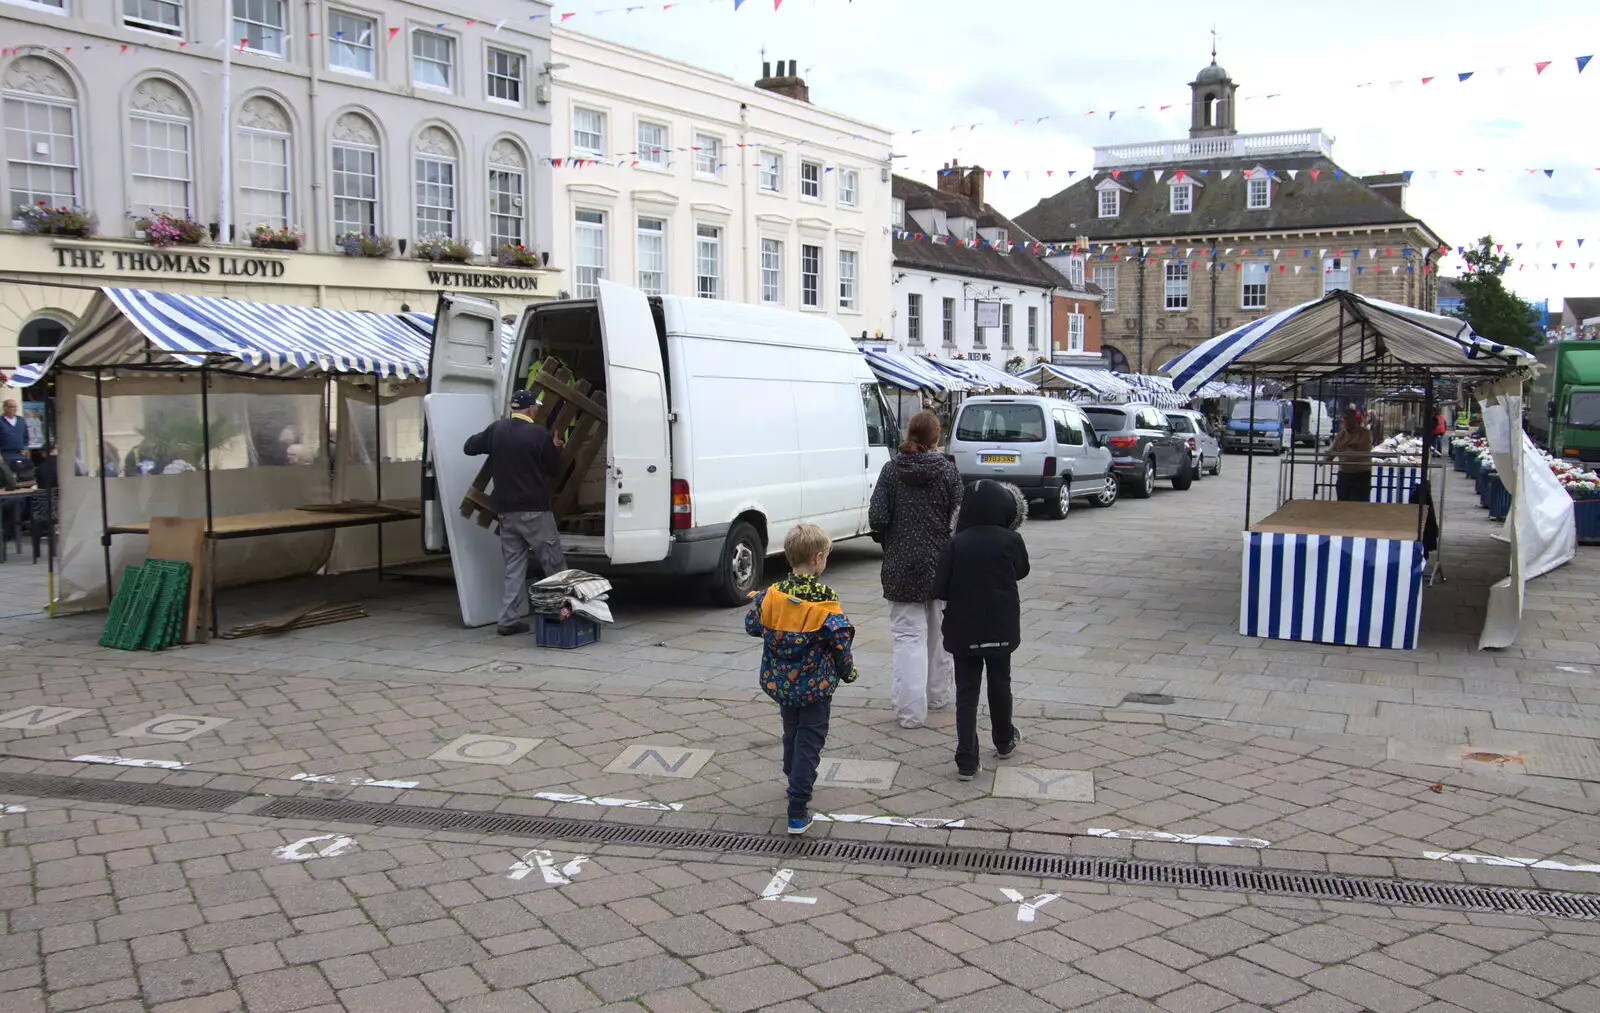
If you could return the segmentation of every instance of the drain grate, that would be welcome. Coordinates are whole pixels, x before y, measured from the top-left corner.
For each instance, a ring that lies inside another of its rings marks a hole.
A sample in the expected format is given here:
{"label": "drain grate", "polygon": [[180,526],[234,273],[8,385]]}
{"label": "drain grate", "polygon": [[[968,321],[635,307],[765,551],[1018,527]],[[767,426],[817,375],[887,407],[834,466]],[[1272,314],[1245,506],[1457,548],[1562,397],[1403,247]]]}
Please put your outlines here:
{"label": "drain grate", "polygon": [[733,854],[816,859],[858,864],[1017,874],[1049,878],[1363,902],[1395,906],[1441,908],[1573,919],[1600,919],[1600,896],[1528,889],[1399,880],[1107,858],[1081,857],[936,845],[890,844],[826,838],[808,839],[724,831],[699,830],[582,820],[290,797],[276,799],[252,815],[447,830]]}
{"label": "drain grate", "polygon": [[179,810],[220,811],[246,797],[244,792],[181,786],[59,776],[14,774],[0,774],[0,794],[56,798],[72,801],[150,806]]}

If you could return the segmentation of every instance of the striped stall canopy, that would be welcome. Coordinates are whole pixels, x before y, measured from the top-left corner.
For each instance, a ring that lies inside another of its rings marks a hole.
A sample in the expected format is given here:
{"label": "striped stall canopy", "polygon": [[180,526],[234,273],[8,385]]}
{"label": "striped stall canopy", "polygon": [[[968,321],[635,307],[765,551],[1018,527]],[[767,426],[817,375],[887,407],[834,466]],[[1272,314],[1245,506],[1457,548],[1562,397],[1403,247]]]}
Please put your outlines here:
{"label": "striped stall canopy", "polygon": [[1017,373],[1020,378],[1032,381],[1042,386],[1051,386],[1063,384],[1086,391],[1099,398],[1124,398],[1134,392],[1135,388],[1119,376],[1108,371],[1047,363],[1038,363]]}
{"label": "striped stall canopy", "polygon": [[1118,376],[1137,390],[1139,399],[1147,401],[1159,408],[1168,409],[1184,408],[1189,402],[1192,396],[1176,392],[1170,378],[1140,374],[1120,374]]}
{"label": "striped stall canopy", "polygon": [[882,383],[906,390],[927,393],[937,393],[968,390],[970,385],[965,381],[930,365],[926,359],[893,351],[879,351],[862,349],[862,353],[869,367]]}
{"label": "striped stall canopy", "polygon": [[8,376],[5,386],[22,389],[38,382],[43,373],[44,365],[36,364],[24,364]]}
{"label": "striped stall canopy", "polygon": [[1244,531],[1240,626],[1241,635],[1382,648],[1415,649],[1420,621],[1425,555],[1420,541],[1328,535]]}
{"label": "striped stall canopy", "polygon": [[988,392],[998,391],[1013,393],[1037,393],[1039,388],[1036,384],[979,360],[953,359],[938,359],[924,356],[923,360],[928,364],[965,382],[970,390]]}
{"label": "striped stall canopy", "polygon": [[1371,486],[1368,498],[1368,502],[1408,504],[1412,501],[1412,492],[1420,480],[1421,466],[1387,466],[1373,465],[1371,472]]}
{"label": "striped stall canopy", "polygon": [[300,376],[330,373],[364,373],[406,378],[426,376],[431,338],[427,329],[398,315],[314,308],[133,289],[104,288],[94,298],[81,320],[43,369],[141,364],[197,367],[206,362],[240,372],[282,376]]}
{"label": "striped stall canopy", "polygon": [[1285,309],[1250,322],[1207,341],[1160,366],[1160,372],[1172,377],[1176,390],[1189,394],[1224,371],[1254,368],[1264,374],[1289,373],[1301,376],[1346,371],[1364,362],[1391,361],[1430,369],[1442,376],[1479,375],[1533,364],[1533,357],[1527,352],[1479,337],[1464,320],[1435,314],[1337,289],[1320,299]]}

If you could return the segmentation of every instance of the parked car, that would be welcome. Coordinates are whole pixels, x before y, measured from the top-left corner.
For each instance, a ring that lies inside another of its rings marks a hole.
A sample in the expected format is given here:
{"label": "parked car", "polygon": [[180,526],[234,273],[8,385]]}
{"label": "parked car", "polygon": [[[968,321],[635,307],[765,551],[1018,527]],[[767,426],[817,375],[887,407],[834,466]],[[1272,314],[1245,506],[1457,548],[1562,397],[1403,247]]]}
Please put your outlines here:
{"label": "parked car", "polygon": [[1240,452],[1267,450],[1276,455],[1281,454],[1294,445],[1320,447],[1331,442],[1334,428],[1333,419],[1325,404],[1311,398],[1242,401],[1235,402],[1221,440],[1225,450]]}
{"label": "parked car", "polygon": [[1083,411],[1111,453],[1113,469],[1130,495],[1136,498],[1146,498],[1152,495],[1157,480],[1170,479],[1175,490],[1187,490],[1193,481],[1188,444],[1178,436],[1162,412],[1150,404],[1133,403],[1122,405],[1091,405],[1083,407]]}
{"label": "parked car", "polygon": [[1219,476],[1222,466],[1221,447],[1208,422],[1200,412],[1189,410],[1169,410],[1165,414],[1177,435],[1189,444],[1192,476],[1197,479],[1206,473]]}
{"label": "parked car", "polygon": [[1047,516],[1056,519],[1066,516],[1072,498],[1083,498],[1097,506],[1110,506],[1118,498],[1119,480],[1112,470],[1112,453],[1096,435],[1083,411],[1070,402],[1040,396],[980,396],[966,398],[954,425],[948,451],[965,482],[991,478],[1016,485],[1030,502],[1043,502]]}

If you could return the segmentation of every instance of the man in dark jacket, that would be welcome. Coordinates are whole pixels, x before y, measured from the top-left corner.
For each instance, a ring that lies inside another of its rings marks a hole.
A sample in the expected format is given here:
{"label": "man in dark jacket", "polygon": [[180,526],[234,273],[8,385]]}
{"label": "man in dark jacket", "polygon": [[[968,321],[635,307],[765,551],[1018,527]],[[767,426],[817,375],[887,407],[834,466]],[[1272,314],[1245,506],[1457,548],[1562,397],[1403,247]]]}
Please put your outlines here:
{"label": "man in dark jacket", "polygon": [[955,756],[958,780],[971,780],[982,769],[977,738],[977,709],[985,666],[988,671],[988,698],[996,756],[1010,757],[1021,739],[1012,721],[1010,657],[1020,644],[1020,597],[1017,583],[1029,575],[1030,565],[1024,540],[1014,529],[1021,524],[1020,494],[1000,482],[981,480],[968,487],[963,495],[956,531],[942,555],[935,580],[934,594],[947,603],[942,626],[944,647],[955,659],[957,748]]}
{"label": "man in dark jacket", "polygon": [[492,494],[500,520],[500,531],[505,568],[503,607],[496,631],[502,636],[528,632],[529,624],[520,617],[526,600],[527,567],[530,550],[547,577],[567,568],[550,499],[549,482],[559,469],[561,440],[531,418],[537,400],[530,390],[517,390],[512,397],[512,414],[467,439],[463,451],[470,456],[489,455],[492,478]]}

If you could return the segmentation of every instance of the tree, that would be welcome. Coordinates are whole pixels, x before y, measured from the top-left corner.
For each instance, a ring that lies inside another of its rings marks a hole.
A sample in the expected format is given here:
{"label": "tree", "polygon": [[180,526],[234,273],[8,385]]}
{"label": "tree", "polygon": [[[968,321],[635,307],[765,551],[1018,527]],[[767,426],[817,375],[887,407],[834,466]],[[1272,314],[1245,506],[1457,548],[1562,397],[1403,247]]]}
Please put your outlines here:
{"label": "tree", "polygon": [[1463,306],[1455,315],[1469,322],[1474,332],[1486,339],[1532,351],[1541,340],[1537,314],[1529,302],[1506,288],[1502,277],[1512,262],[1512,257],[1498,253],[1492,236],[1486,236],[1479,239],[1476,247],[1463,253],[1468,266],[1462,277],[1451,280],[1463,297]]}

